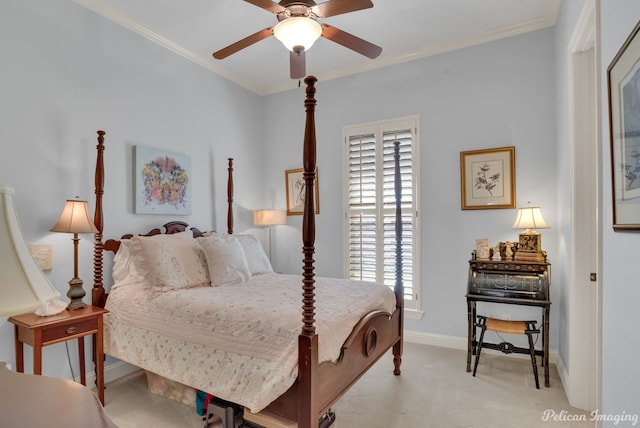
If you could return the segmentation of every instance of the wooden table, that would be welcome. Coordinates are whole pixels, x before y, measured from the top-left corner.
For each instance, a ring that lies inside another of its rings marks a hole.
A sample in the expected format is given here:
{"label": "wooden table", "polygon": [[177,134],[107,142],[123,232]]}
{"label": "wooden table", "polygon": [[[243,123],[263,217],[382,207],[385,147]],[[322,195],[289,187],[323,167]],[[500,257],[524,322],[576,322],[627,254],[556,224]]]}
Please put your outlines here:
{"label": "wooden table", "polygon": [[107,310],[92,306],[88,306],[82,309],[66,310],[59,314],[45,317],[30,313],[10,317],[9,321],[14,324],[16,359],[16,370],[24,374],[24,357],[23,344],[27,343],[33,347],[33,374],[42,375],[42,347],[74,339],[78,339],[81,384],[86,385],[84,336],[94,335],[95,363],[96,384],[100,401],[104,406],[104,363],[103,340],[103,315]]}

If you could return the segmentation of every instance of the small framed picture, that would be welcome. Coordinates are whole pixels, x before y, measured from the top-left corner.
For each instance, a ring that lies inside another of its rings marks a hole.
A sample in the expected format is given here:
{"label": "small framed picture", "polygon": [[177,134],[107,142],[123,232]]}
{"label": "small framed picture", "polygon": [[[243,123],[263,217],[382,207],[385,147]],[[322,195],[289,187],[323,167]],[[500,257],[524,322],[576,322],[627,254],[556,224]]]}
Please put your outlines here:
{"label": "small framed picture", "polygon": [[[305,185],[303,176],[304,170],[303,168],[285,170],[286,195],[287,207],[287,215],[302,215],[304,211],[305,193]],[[315,213],[320,214],[319,201],[319,189],[318,170],[316,167],[316,178],[314,184],[314,197]]]}
{"label": "small framed picture", "polygon": [[490,258],[490,251],[489,240],[485,238],[481,239],[476,239],[476,258],[482,260],[489,260]]}
{"label": "small framed picture", "polygon": [[461,210],[485,209],[504,209],[516,207],[515,194],[515,146],[460,152],[461,181]]}

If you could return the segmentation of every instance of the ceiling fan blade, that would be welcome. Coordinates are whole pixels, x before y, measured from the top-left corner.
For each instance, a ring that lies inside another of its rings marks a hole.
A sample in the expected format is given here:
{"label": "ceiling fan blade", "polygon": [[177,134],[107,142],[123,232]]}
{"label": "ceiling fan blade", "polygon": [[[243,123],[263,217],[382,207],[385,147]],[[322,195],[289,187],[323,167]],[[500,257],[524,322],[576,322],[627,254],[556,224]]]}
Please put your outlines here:
{"label": "ceiling fan blade", "polygon": [[274,2],[270,0],[244,0],[247,2],[254,5],[273,13],[279,13],[285,11],[285,8],[279,4]]}
{"label": "ceiling fan blade", "polygon": [[273,27],[269,27],[259,31],[220,50],[212,54],[215,59],[223,59],[247,47],[272,35],[273,35]]}
{"label": "ceiling fan blade", "polygon": [[304,49],[301,49],[297,51],[290,51],[290,75],[291,79],[301,79],[305,77],[306,71],[306,53]]}
{"label": "ceiling fan blade", "polygon": [[337,28],[323,23],[321,25],[323,29],[321,36],[332,41],[361,54],[371,59],[378,57],[382,51],[382,48],[376,45]]}
{"label": "ceiling fan blade", "polygon": [[324,18],[337,15],[369,8],[373,7],[373,4],[371,0],[330,0],[312,7],[312,11],[319,17]]}

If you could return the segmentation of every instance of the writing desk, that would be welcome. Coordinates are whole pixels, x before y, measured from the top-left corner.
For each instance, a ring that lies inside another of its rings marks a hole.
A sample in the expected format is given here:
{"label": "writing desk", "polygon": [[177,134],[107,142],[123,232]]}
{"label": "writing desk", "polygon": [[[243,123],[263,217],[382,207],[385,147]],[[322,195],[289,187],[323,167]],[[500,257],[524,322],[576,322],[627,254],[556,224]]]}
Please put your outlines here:
{"label": "writing desk", "polygon": [[[482,302],[539,307],[542,312],[542,348],[535,351],[536,355],[542,357],[542,364],[544,368],[545,386],[549,388],[549,342],[548,337],[550,318],[549,280],[550,266],[549,262],[499,261],[471,259],[469,263],[469,272],[466,297],[468,314],[468,323],[467,372],[471,372],[471,356],[476,353],[477,341],[475,324],[477,302]],[[483,348],[495,349],[500,350],[499,344],[483,342]],[[529,354],[529,349],[514,347],[512,352]]]}

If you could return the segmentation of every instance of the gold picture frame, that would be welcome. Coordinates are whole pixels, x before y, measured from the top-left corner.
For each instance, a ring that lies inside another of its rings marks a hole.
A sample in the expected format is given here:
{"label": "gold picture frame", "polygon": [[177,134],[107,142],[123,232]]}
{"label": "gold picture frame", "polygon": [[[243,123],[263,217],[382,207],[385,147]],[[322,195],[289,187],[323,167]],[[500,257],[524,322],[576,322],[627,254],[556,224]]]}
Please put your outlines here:
{"label": "gold picture frame", "polygon": [[[298,215],[302,215],[304,210],[305,189],[303,176],[304,170],[303,168],[285,170],[286,199],[287,205],[287,216]],[[316,175],[314,190],[315,213],[320,214],[319,195],[319,189],[318,168],[315,169]]]}
{"label": "gold picture frame", "polygon": [[640,21],[625,41],[607,69],[608,98],[610,134],[612,182],[613,224],[614,231],[625,231],[640,230],[640,118],[639,94],[640,80]]}
{"label": "gold picture frame", "polygon": [[515,166],[515,146],[504,147],[460,152],[461,186],[461,210],[492,209],[507,209],[516,207]]}

